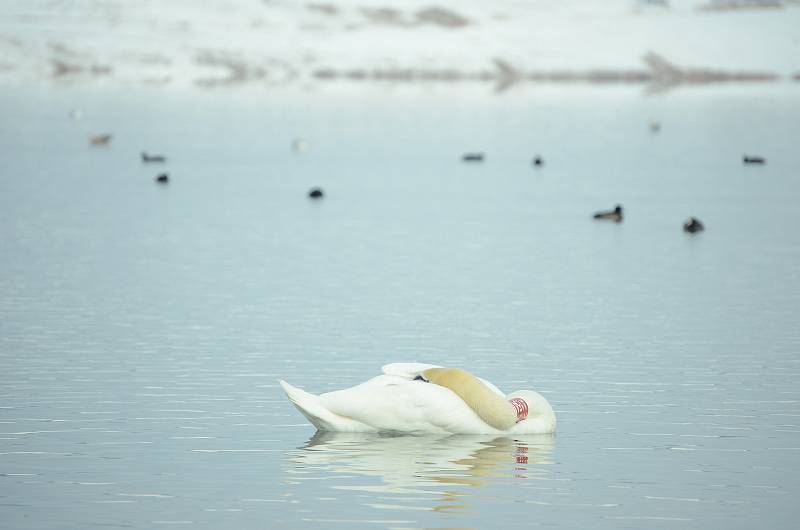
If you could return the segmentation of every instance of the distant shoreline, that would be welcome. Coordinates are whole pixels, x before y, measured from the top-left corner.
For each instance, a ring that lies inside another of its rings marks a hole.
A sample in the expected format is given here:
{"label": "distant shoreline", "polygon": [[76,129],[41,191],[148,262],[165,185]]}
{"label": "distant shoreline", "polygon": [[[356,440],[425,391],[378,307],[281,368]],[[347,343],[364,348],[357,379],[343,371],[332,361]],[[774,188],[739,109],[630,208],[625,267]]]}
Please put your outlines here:
{"label": "distant shoreline", "polygon": [[539,0],[533,5],[507,0],[492,2],[465,0],[448,9],[422,0],[345,0],[303,3],[259,0],[211,0],[201,3],[152,4],[126,0],[77,0],[41,8],[27,0],[6,0],[0,20],[0,85],[51,83],[55,86],[86,84],[110,86],[183,86],[209,88],[249,84],[269,86],[287,85],[322,86],[331,82],[397,84],[483,84],[495,91],[543,84],[640,85],[650,92],[663,92],[680,87],[712,84],[800,82],[800,42],[794,37],[800,24],[800,0],[611,0],[599,3],[570,0]]}

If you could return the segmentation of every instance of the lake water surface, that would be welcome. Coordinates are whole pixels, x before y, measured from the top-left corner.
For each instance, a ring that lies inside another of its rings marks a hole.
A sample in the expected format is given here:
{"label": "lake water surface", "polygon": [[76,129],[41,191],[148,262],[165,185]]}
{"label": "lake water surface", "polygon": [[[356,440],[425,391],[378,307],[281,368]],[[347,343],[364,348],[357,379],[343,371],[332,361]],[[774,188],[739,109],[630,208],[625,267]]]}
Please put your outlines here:
{"label": "lake water surface", "polygon": [[[0,516],[3,528],[153,528],[175,525],[197,528],[795,528],[800,490],[800,266],[800,95],[791,84],[766,88],[715,88],[645,97],[634,89],[542,89],[495,95],[464,89],[451,93],[444,90],[179,91],[139,88],[108,93],[92,88],[5,89],[0,95],[0,433]],[[278,377],[316,393],[356,385],[393,361],[418,361],[466,368],[505,389],[533,388],[548,396],[560,421],[556,436],[518,438],[317,434],[281,393]],[[594,221],[591,214],[621,203],[627,216],[620,224]],[[680,229],[690,214],[701,219],[707,230],[691,236]],[[110,146],[89,147],[88,134],[114,132]],[[142,150],[169,155],[165,165],[141,164]],[[459,158],[466,151],[485,151],[484,164],[463,164]],[[766,156],[766,166],[742,166],[743,153]],[[321,202],[306,199],[313,185],[327,192]],[[294,138],[306,139],[309,150],[292,151]],[[168,186],[152,181],[163,170],[171,174]],[[529,164],[535,153],[546,159],[541,169]]]}

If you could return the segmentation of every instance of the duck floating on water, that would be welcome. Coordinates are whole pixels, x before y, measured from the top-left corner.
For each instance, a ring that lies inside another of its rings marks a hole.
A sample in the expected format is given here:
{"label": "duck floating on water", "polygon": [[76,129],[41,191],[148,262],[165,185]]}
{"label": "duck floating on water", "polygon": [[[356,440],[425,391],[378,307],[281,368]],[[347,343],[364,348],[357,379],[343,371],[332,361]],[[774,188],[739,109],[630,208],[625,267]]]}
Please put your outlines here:
{"label": "duck floating on water", "polygon": [[689,217],[683,225],[683,230],[687,232],[692,233],[698,232],[704,230],[704,225],[697,219],[693,217]]}
{"label": "duck floating on water", "polygon": [[608,211],[594,213],[593,219],[611,220],[617,222],[621,222],[623,219],[623,209],[621,205],[616,205],[613,211]]}
{"label": "duck floating on water", "polygon": [[89,137],[89,143],[94,146],[105,145],[109,144],[113,136],[111,133],[107,133],[105,134],[94,135]]}
{"label": "duck floating on water", "polygon": [[760,156],[753,156],[743,155],[743,163],[745,164],[762,165],[766,163],[765,158]]}
{"label": "duck floating on water", "polygon": [[544,161],[542,157],[537,155],[533,158],[532,163],[535,166],[539,167],[544,165]]}
{"label": "duck floating on water", "polygon": [[392,363],[382,367],[382,374],[351,388],[315,395],[296,388],[281,379],[280,384],[295,407],[320,431],[351,432],[441,433],[463,434],[543,434],[555,432],[556,418],[552,407],[542,395],[532,390],[520,390],[506,395],[491,383],[464,370],[419,363]]}
{"label": "duck floating on water", "polygon": [[320,188],[312,188],[308,193],[308,197],[314,199],[320,199],[324,197],[324,193],[323,192]]}
{"label": "duck floating on water", "polygon": [[462,156],[462,161],[467,162],[484,162],[484,153],[467,153]]}
{"label": "duck floating on water", "polygon": [[158,175],[155,179],[156,182],[161,184],[165,184],[169,182],[169,177],[167,173],[163,173]]}
{"label": "duck floating on water", "polygon": [[162,163],[166,162],[166,157],[162,155],[150,155],[145,152],[141,152],[141,158],[143,163]]}

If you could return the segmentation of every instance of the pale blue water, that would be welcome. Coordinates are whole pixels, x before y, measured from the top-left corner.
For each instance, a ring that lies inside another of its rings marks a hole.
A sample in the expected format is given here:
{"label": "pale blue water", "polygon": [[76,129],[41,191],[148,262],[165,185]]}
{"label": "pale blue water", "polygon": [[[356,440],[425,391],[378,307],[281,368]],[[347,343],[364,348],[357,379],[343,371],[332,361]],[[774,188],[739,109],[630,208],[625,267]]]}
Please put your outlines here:
{"label": "pale blue water", "polygon": [[[99,90],[65,87],[0,92],[0,454],[0,519],[4,528],[160,527],[241,528],[794,528],[800,491],[800,325],[800,208],[800,95],[791,84],[766,89],[717,88],[646,97],[634,89],[545,89],[496,95],[467,91],[240,91]],[[557,436],[519,440],[465,437],[318,436],[283,396],[275,380],[282,377],[315,393],[355,385],[393,361],[421,361],[467,368],[507,390],[533,388],[548,396],[560,420]],[[620,202],[627,213],[622,224],[594,222],[590,214]],[[707,230],[691,236],[680,229],[688,215],[700,217]],[[88,133],[114,132],[109,147],[88,147]],[[164,167],[140,163],[141,150],[169,155]],[[459,159],[467,151],[485,151],[485,163],[465,166]],[[764,167],[742,167],[744,153],[766,156]],[[317,203],[304,196],[312,186],[322,186],[328,195]],[[298,136],[310,143],[304,154],[289,149]],[[161,170],[171,173],[167,187],[152,182]],[[538,170],[529,164],[537,152],[547,163]],[[651,118],[663,123],[657,135],[647,129]],[[68,118],[72,107],[84,110],[80,121]]]}

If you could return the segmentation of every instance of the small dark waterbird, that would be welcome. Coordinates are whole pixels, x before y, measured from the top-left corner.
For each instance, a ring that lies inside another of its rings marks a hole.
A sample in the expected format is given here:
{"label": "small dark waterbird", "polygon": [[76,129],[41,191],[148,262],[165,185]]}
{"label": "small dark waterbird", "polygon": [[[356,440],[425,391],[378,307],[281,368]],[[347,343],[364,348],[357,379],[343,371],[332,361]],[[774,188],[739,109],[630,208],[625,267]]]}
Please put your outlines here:
{"label": "small dark waterbird", "polygon": [[743,163],[747,165],[762,165],[766,164],[765,158],[760,156],[755,156],[743,155]]}
{"label": "small dark waterbird", "polygon": [[308,197],[312,199],[320,199],[324,197],[324,195],[323,191],[319,188],[312,188],[308,193]]}
{"label": "small dark waterbird", "polygon": [[607,220],[611,220],[617,222],[621,222],[623,219],[623,209],[621,205],[616,205],[614,210],[608,211],[603,211],[595,213],[593,217],[595,219]]}
{"label": "small dark waterbird", "polygon": [[533,158],[532,163],[535,166],[540,167],[544,165],[544,161],[542,157],[538,155]]}
{"label": "small dark waterbird", "polygon": [[169,182],[169,177],[167,173],[160,173],[155,179],[156,182],[161,184],[165,184]]}
{"label": "small dark waterbird", "polygon": [[695,233],[704,230],[704,225],[697,219],[693,217],[689,217],[683,225],[683,230],[690,233]]}
{"label": "small dark waterbird", "polygon": [[467,153],[462,156],[462,161],[467,162],[484,162],[484,153]]}
{"label": "small dark waterbird", "polygon": [[150,155],[145,152],[141,152],[141,158],[143,163],[162,163],[166,162],[166,157],[162,155]]}

